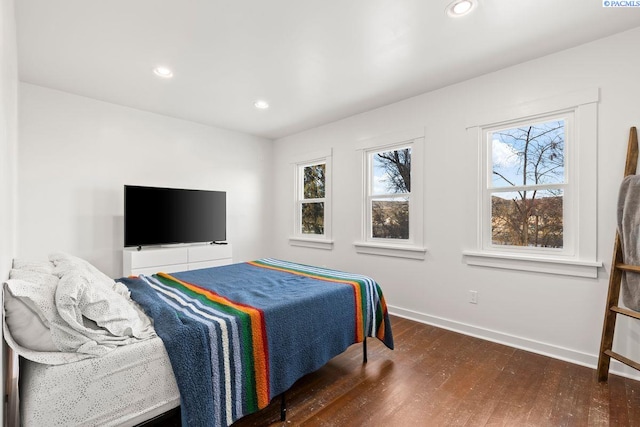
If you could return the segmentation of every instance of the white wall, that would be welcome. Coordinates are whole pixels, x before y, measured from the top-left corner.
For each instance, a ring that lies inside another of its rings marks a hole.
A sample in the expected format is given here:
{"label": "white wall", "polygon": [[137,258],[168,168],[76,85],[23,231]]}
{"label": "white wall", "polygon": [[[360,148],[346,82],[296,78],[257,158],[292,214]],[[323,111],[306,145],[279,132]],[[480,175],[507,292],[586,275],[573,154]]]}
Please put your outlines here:
{"label": "white wall", "polygon": [[15,32],[15,21],[13,0],[1,0],[0,5],[0,27],[3,31],[0,35],[0,188],[0,198],[3,207],[0,211],[0,261],[0,279],[7,278],[15,248],[15,207],[16,193],[15,189],[16,183],[17,113],[17,91],[18,87],[17,68],[17,58]]}
{"label": "white wall", "polygon": [[[17,104],[18,100],[17,91],[18,86],[16,36],[14,9],[14,0],[0,0],[0,7],[0,202],[0,282],[7,278],[15,252],[15,239],[16,165],[17,124]],[[2,370],[0,378],[4,397],[5,383],[5,355],[3,344],[0,354],[0,366]],[[0,420],[4,419],[4,405],[0,405]]]}
{"label": "white wall", "polygon": [[271,166],[272,144],[269,140],[123,107],[33,85],[20,83],[19,121],[20,139],[18,150],[18,227],[19,233],[18,256],[31,259],[45,259],[51,251],[64,251],[85,258],[114,278],[122,275],[123,220],[123,185],[128,184],[227,191],[227,236],[233,245],[235,262],[267,256],[268,229],[271,198]]}
{"label": "white wall", "polygon": [[[591,366],[596,364],[601,332],[615,226],[617,191],[622,176],[629,126],[640,126],[640,56],[632,54],[633,46],[640,44],[640,28],[467,81],[276,141],[274,145],[275,196],[274,213],[274,255],[281,258],[368,274],[380,283],[393,312],[431,323]],[[598,259],[606,264],[596,279],[589,279],[468,266],[463,262],[461,253],[474,238],[473,222],[476,181],[474,150],[470,148],[465,128],[487,109],[503,109],[526,102],[592,87],[600,88],[598,135],[598,173]],[[355,254],[353,243],[360,238],[360,158],[355,149],[357,141],[420,126],[426,127],[425,166],[425,241],[428,248],[427,260],[420,261]],[[291,166],[288,161],[294,153],[312,152],[333,146],[333,225],[335,244],[332,251],[289,246],[287,239],[292,230],[293,188]],[[622,352],[640,359],[640,329],[620,318],[615,346]],[[478,305],[468,303],[470,289],[478,290]]]}

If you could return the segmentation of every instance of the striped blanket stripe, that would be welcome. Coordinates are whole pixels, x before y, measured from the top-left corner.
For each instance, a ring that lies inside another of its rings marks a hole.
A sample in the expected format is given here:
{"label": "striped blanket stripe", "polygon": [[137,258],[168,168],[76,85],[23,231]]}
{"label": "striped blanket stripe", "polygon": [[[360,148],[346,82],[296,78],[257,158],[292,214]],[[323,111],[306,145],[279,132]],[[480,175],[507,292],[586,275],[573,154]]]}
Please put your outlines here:
{"label": "striped blanket stripe", "polygon": [[246,414],[252,413],[267,406],[270,400],[268,351],[264,316],[261,310],[231,301],[210,290],[177,279],[165,273],[159,273],[151,277],[141,276],[158,294],[162,299],[183,315],[198,321],[209,328],[210,345],[213,371],[213,396],[215,406],[223,409],[224,420],[216,420],[215,425],[229,425]]}

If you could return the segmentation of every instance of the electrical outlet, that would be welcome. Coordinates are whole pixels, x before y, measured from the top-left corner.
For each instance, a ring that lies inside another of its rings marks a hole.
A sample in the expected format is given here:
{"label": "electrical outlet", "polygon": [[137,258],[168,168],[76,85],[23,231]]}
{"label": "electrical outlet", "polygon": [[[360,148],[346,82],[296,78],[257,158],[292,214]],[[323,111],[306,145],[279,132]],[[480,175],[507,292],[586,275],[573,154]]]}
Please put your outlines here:
{"label": "electrical outlet", "polygon": [[470,293],[469,298],[469,302],[473,304],[477,304],[478,302],[478,292],[474,290],[470,290],[469,293]]}

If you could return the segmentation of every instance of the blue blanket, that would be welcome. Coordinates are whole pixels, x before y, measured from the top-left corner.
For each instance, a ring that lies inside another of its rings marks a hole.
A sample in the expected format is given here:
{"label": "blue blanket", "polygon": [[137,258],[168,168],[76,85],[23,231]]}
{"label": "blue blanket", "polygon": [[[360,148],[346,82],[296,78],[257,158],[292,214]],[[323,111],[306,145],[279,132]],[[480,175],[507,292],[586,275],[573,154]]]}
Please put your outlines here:
{"label": "blue blanket", "polygon": [[299,378],[318,369],[353,343],[360,342],[367,336],[379,337],[390,349],[394,346],[385,302],[378,285],[368,277],[270,259],[248,263],[177,273],[171,275],[162,274],[134,279],[121,279],[131,290],[132,296],[154,320],[154,327],[165,343],[181,394],[183,425],[226,426],[245,415],[265,407],[271,399],[285,391]]}

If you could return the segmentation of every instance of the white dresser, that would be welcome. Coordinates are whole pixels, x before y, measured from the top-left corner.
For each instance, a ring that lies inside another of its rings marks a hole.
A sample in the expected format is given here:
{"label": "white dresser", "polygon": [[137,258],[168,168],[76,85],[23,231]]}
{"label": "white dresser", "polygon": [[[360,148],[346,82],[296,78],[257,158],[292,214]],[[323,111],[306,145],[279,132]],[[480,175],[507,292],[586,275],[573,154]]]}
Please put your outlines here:
{"label": "white dresser", "polygon": [[144,247],[139,251],[135,248],[124,248],[123,253],[123,277],[142,274],[149,275],[161,272],[170,273],[232,264],[232,248],[230,244],[224,245],[197,244],[172,247]]}

